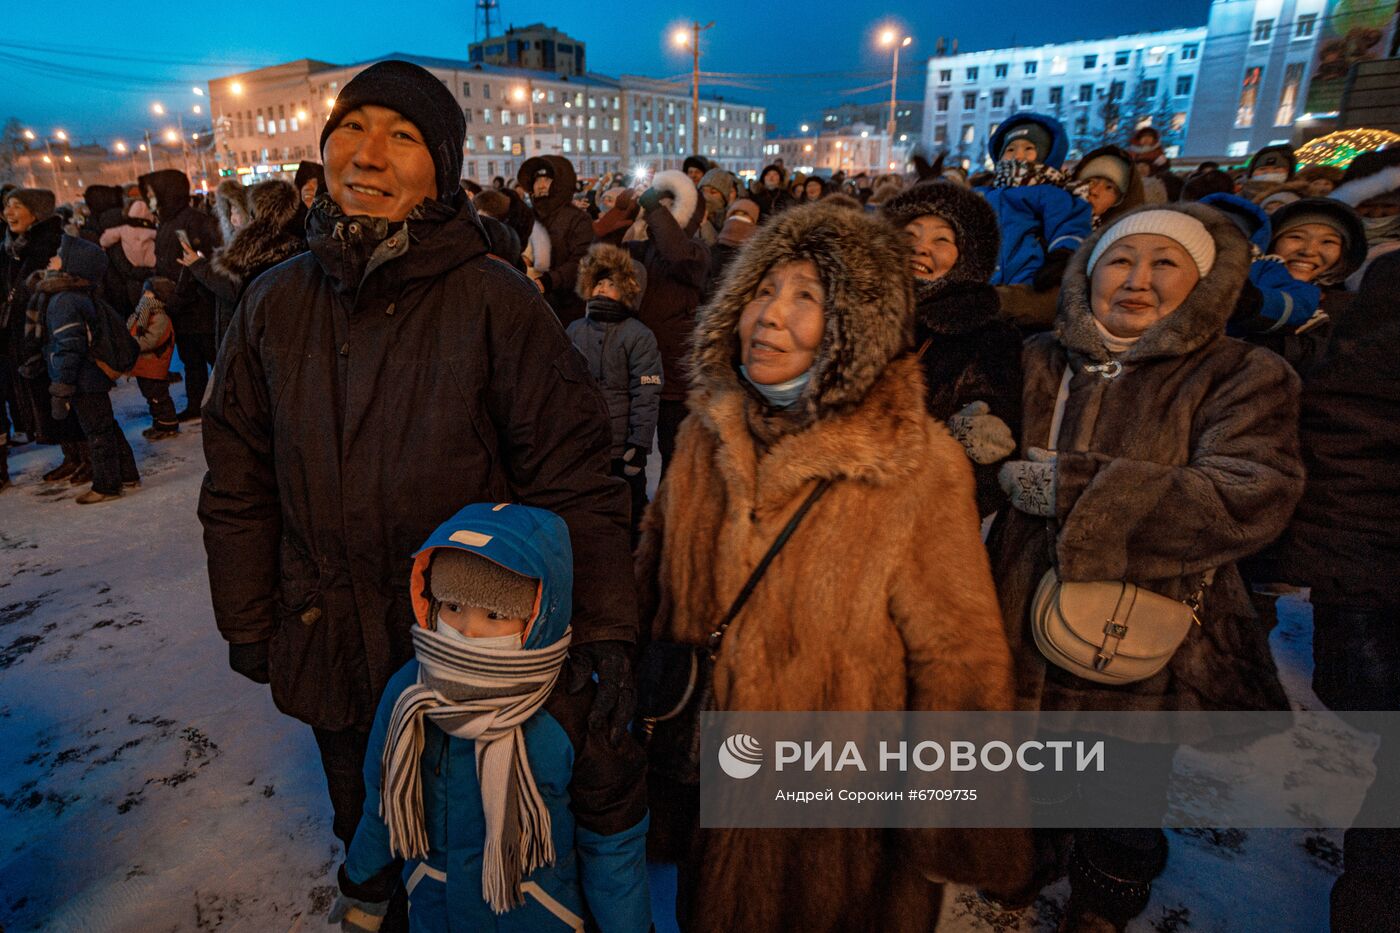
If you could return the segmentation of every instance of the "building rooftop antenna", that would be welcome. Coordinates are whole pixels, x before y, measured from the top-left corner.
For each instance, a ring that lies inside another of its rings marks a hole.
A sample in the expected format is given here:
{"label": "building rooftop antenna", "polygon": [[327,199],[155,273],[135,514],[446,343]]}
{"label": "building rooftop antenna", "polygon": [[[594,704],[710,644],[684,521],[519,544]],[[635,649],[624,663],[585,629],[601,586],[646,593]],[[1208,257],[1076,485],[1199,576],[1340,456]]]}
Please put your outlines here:
{"label": "building rooftop antenna", "polygon": [[478,42],[493,37],[493,24],[499,27],[499,0],[476,0],[475,6],[476,12],[474,23],[474,41]]}

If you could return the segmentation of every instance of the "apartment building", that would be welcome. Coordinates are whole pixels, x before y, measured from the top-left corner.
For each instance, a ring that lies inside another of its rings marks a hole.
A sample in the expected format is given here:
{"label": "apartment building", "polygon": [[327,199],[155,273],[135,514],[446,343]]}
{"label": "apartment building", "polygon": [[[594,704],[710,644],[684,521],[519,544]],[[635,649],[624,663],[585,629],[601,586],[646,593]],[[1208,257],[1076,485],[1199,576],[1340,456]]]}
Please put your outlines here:
{"label": "apartment building", "polygon": [[930,152],[947,151],[967,166],[985,165],[987,140],[1001,122],[1019,111],[1047,113],[1063,123],[1070,137],[1072,158],[1112,137],[1124,142],[1135,127],[1151,123],[1161,131],[1170,152],[1176,152],[1186,136],[1207,42],[1207,28],[1197,27],[1048,45],[976,51],[928,58],[922,140]]}
{"label": "apartment building", "polygon": [[899,170],[909,150],[897,145],[892,155],[885,125],[855,124],[834,130],[818,129],[799,136],[769,139],[764,148],[765,163],[771,163],[780,159],[789,172],[799,171],[829,178],[840,170],[851,176],[862,173],[877,174]]}

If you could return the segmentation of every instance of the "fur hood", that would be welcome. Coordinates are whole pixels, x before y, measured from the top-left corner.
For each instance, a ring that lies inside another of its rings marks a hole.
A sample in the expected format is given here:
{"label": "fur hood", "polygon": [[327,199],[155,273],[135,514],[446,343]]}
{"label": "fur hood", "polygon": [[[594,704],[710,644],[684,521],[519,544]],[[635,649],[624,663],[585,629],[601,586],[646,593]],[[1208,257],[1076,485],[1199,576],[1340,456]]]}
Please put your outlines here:
{"label": "fur hood", "polygon": [[[1186,355],[1222,335],[1250,269],[1251,255],[1250,245],[1233,222],[1216,209],[1197,204],[1183,203],[1139,208],[1119,220],[1147,211],[1164,210],[1186,214],[1202,223],[1215,241],[1216,253],[1214,265],[1176,310],[1146,330],[1136,344],[1118,359],[1126,365],[1136,361]],[[1086,269],[1089,256],[1110,225],[1090,235],[1072,258],[1064,276],[1054,334],[1065,348],[1097,363],[1110,360],[1090,310],[1090,284]]]}
{"label": "fur hood", "polygon": [[604,279],[611,280],[621,293],[621,302],[631,308],[636,308],[645,287],[637,271],[642,267],[633,260],[627,250],[604,243],[595,243],[579,264],[576,292],[585,302],[590,299],[593,288]]}
{"label": "fur hood", "polygon": [[236,204],[242,213],[246,222],[250,214],[248,199],[249,189],[236,179],[226,179],[218,185],[212,211],[218,222],[224,243],[231,243],[237,232],[232,216],[232,207]]}
{"label": "fur hood", "polygon": [[572,203],[577,185],[575,168],[568,159],[558,155],[533,156],[522,163],[517,175],[517,182],[528,192],[532,192],[534,179],[539,172],[544,171],[553,179],[549,195],[540,199],[531,198],[535,214],[541,218],[553,215],[556,211]]}
{"label": "fur hood", "polygon": [[890,362],[909,348],[912,341],[912,294],[907,248],[901,234],[875,218],[842,208],[820,203],[791,208],[759,228],[730,265],[715,297],[700,309],[689,358],[690,377],[700,396],[742,391],[738,369],[738,323],[743,308],[769,269],[780,262],[809,259],[815,263],[825,291],[825,331],[814,367],[814,375],[804,396],[806,416],[819,418],[857,406]]}
{"label": "fur hood", "polygon": [[250,219],[226,246],[215,252],[212,263],[218,270],[241,280],[254,270],[277,264],[305,250],[305,242],[293,226],[301,204],[298,193],[288,182],[277,180],[260,183],[248,189]]}
{"label": "fur hood", "polygon": [[944,278],[949,282],[986,283],[996,269],[1000,248],[1000,234],[996,214],[986,199],[970,190],[945,180],[919,184],[885,202],[881,209],[881,215],[898,230],[919,216],[933,215],[947,222],[954,230],[959,257]]}
{"label": "fur hood", "polygon": [[669,209],[681,229],[686,231],[691,221],[695,216],[698,205],[698,190],[694,183],[682,172],[671,170],[656,172],[652,182],[652,187],[663,193],[672,197],[673,201]]}

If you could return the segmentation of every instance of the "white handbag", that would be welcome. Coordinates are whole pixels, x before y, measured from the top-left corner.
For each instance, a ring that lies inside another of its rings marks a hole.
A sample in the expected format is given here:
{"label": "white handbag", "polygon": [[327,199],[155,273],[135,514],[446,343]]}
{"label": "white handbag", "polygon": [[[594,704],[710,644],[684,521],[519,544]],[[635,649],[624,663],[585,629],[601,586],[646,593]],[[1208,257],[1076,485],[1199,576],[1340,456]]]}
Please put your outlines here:
{"label": "white handbag", "polygon": [[[1200,587],[1189,602],[1178,601],[1124,581],[1064,582],[1054,566],[1044,574],[1033,597],[1030,612],[1032,633],[1037,647],[1049,662],[1084,679],[1106,684],[1126,684],[1148,679],[1164,668],[1189,633],[1192,623],[1200,624],[1197,615],[1205,589],[1209,586],[1215,572],[1204,574]],[[1052,420],[1049,442],[1053,450],[1057,443],[1072,376],[1072,367],[1067,361]],[[1114,378],[1122,369],[1116,366],[1106,378]]]}

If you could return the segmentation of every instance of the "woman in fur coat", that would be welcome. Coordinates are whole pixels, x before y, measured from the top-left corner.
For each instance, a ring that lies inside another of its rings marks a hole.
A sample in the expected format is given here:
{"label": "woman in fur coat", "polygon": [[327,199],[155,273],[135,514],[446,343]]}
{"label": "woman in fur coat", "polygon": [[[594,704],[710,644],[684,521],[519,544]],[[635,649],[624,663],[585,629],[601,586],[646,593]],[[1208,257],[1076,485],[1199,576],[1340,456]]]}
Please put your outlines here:
{"label": "woman in fur coat", "polygon": [[247,201],[251,218],[208,259],[187,248],[180,262],[188,267],[193,275],[216,296],[216,337],[220,343],[246,287],[264,272],[307,249],[301,230],[295,227],[300,200],[296,189],[286,181],[274,180],[260,183],[248,189]]}
{"label": "woman in fur coat", "polygon": [[1016,327],[1000,317],[998,292],[987,283],[997,263],[999,237],[995,214],[986,200],[972,191],[947,182],[923,183],[885,203],[883,217],[906,235],[910,246],[915,303],[915,346],[919,349],[928,391],[928,414],[947,424],[974,463],[979,515],[986,517],[1006,503],[996,479],[1000,462],[1014,452],[1020,423],[1021,393],[1020,358],[1022,339]]}
{"label": "woman in fur coat", "polygon": [[[1024,402],[1021,443],[1026,459],[1005,464],[1000,477],[1013,505],[999,520],[987,543],[1017,664],[1017,697],[1024,709],[1052,711],[1195,711],[1288,709],[1262,626],[1258,624],[1235,563],[1272,542],[1287,524],[1303,488],[1298,442],[1299,379],[1274,353],[1225,336],[1225,328],[1250,268],[1250,245],[1224,213],[1195,204],[1139,208],[1093,234],[1072,259],[1065,276],[1055,330],[1030,338],[1023,353]],[[1038,584],[1053,563],[1061,581],[1126,581],[1184,603],[1200,592],[1198,619],[1164,669],[1148,679],[1116,686],[1090,681],[1046,661],[1033,640],[1030,606]],[[1079,831],[1074,833],[1070,930],[1120,930],[1147,906],[1152,879],[1166,864],[1166,839],[1160,829]],[[1142,779],[1127,793],[1160,795],[1164,813],[1172,748],[1161,759],[1160,787]],[[1066,394],[1057,439],[1049,436],[1062,386]]]}
{"label": "woman in fur coat", "polygon": [[[961,447],[926,410],[920,364],[913,354],[908,251],[896,230],[859,212],[818,204],[790,208],[761,226],[735,260],[714,299],[702,311],[691,346],[689,416],[681,426],[673,462],[645,518],[638,562],[642,612],[657,638],[702,645],[764,553],[818,481],[831,480],[725,635],[714,673],[715,706],[723,710],[996,710],[1012,706],[1011,661],[979,532],[971,469]],[[702,830],[683,838],[679,907],[688,931],[928,931],[936,921],[942,893],[936,877],[1007,889],[1023,882],[1029,867],[1027,834],[1020,831]],[[652,802],[654,832],[685,835],[684,816],[660,793]]]}

